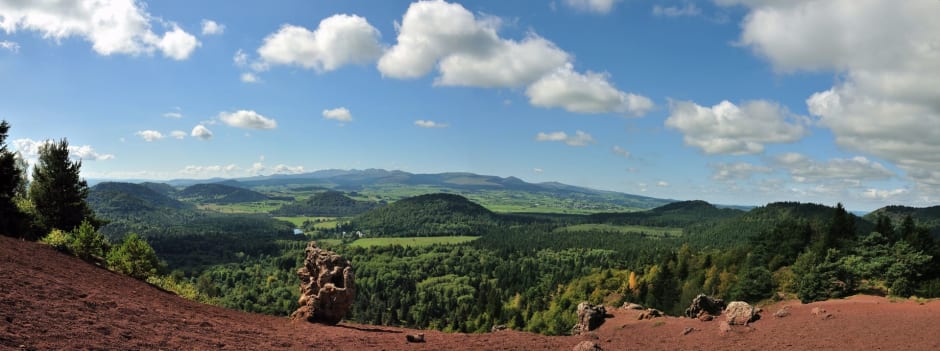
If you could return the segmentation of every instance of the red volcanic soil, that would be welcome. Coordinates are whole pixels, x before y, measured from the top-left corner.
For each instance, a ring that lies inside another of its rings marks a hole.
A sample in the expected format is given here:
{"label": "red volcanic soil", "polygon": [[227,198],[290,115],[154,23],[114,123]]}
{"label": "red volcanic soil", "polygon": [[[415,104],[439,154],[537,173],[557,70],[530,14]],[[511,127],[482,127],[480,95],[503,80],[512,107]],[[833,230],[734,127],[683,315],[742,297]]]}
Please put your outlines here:
{"label": "red volcanic soil", "polygon": [[[636,321],[637,312],[608,308],[613,315],[599,329],[585,336],[552,337],[513,331],[478,334],[458,334],[346,323],[329,326],[290,321],[286,318],[246,313],[192,302],[128,277],[119,275],[58,252],[44,245],[0,236],[0,350],[60,350],[64,349],[129,350],[291,350],[295,349],[380,350],[570,350],[582,340],[593,341],[605,350],[771,350],[775,349],[908,350],[940,350],[940,301],[921,304],[914,301],[892,302],[880,297],[858,296],[847,299],[808,304],[790,301],[764,307],[763,317],[749,326],[736,326],[729,332],[720,332],[721,318],[710,322],[672,317]],[[426,343],[408,343],[405,335],[425,333]],[[788,305],[790,316],[775,319],[773,312]],[[813,308],[825,309],[825,313],[813,315]]]}

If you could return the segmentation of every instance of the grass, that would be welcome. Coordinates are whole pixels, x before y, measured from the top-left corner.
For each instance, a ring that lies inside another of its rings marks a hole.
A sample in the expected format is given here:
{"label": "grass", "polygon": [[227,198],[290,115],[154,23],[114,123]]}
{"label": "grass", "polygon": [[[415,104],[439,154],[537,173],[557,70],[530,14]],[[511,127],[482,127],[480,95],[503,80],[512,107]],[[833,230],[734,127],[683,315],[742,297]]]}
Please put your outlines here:
{"label": "grass", "polygon": [[[316,223],[315,225],[323,223],[328,223],[332,222],[331,229],[336,223],[336,218],[332,217],[324,217],[302,216],[293,216],[289,217],[273,217],[276,219],[286,221],[291,223],[297,227],[302,227],[304,222],[308,221]],[[322,221],[319,223],[315,222],[317,221]]]}
{"label": "grass", "polygon": [[399,237],[377,238],[364,238],[358,239],[349,244],[350,247],[360,247],[365,248],[377,246],[386,246],[397,245],[413,247],[420,247],[438,244],[460,244],[469,242],[477,239],[479,237],[471,236],[443,236],[439,237]]}
{"label": "grass", "polygon": [[281,201],[265,201],[261,202],[236,203],[232,204],[204,204],[198,205],[199,209],[223,213],[242,213],[247,214],[264,213],[268,213],[280,207],[287,202]]}
{"label": "grass", "polygon": [[673,237],[682,235],[682,229],[670,227],[657,227],[633,225],[590,224],[581,224],[577,225],[573,225],[557,229],[556,231],[579,232],[606,232],[629,233],[642,233],[653,236]]}

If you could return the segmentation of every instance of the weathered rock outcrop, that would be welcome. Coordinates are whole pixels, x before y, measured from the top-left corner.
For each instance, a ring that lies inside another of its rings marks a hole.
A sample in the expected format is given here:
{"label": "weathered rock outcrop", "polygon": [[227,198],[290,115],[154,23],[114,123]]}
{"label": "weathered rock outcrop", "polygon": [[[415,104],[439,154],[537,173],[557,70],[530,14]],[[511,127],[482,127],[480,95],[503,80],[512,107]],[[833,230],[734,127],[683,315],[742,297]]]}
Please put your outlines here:
{"label": "weathered rock outcrop", "polygon": [[577,306],[578,322],[573,329],[573,334],[581,334],[595,329],[603,323],[606,315],[606,308],[602,305],[594,306],[587,302],[582,302]]}
{"label": "weathered rock outcrop", "polygon": [[704,294],[698,294],[692,301],[690,306],[685,311],[685,316],[691,318],[696,318],[703,319],[704,315],[719,316],[726,307],[724,300],[713,298]]}
{"label": "weathered rock outcrop", "polygon": [[291,319],[330,324],[338,324],[351,307],[355,296],[355,286],[353,268],[345,258],[333,252],[318,248],[315,242],[309,242],[305,251],[306,255],[304,263],[297,273],[301,281],[301,296],[299,300],[300,307],[291,315]]}
{"label": "weathered rock outcrop", "polygon": [[656,309],[650,308],[640,313],[637,317],[638,320],[652,319],[655,318],[663,317],[664,315],[665,314],[661,311]]}
{"label": "weathered rock outcrop", "polygon": [[576,345],[571,349],[574,351],[603,351],[603,350],[600,346],[593,342],[589,341],[582,341]]}
{"label": "weathered rock outcrop", "polygon": [[726,316],[726,320],[729,325],[746,325],[751,322],[756,321],[759,317],[757,309],[745,302],[741,301],[730,302],[724,312]]}

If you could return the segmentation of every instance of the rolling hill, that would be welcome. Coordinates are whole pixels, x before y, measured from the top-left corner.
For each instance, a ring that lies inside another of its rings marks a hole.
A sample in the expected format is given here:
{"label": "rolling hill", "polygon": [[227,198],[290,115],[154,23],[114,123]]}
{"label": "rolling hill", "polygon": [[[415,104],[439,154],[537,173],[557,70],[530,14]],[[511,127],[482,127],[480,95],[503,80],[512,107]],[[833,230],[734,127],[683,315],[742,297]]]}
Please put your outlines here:
{"label": "rolling hill", "polygon": [[479,235],[500,223],[500,218],[496,214],[460,195],[441,193],[416,196],[397,201],[362,214],[353,219],[351,226],[357,230],[361,230],[371,236],[432,236],[455,235]]}
{"label": "rolling hill", "polygon": [[161,187],[145,184],[139,184],[112,182],[104,182],[90,188],[87,200],[90,206],[99,214],[107,215],[114,214],[123,214],[152,211],[164,209],[184,209],[190,206],[153,189]]}
{"label": "rolling hill", "polygon": [[344,217],[357,215],[367,211],[376,207],[375,203],[359,201],[353,199],[338,191],[327,191],[318,193],[305,200],[288,204],[283,206],[278,209],[271,212],[275,216],[305,216],[328,217]]}
{"label": "rolling hill", "polygon": [[887,216],[894,225],[899,225],[904,221],[905,217],[910,216],[917,225],[929,228],[934,238],[940,238],[940,206],[935,206],[923,208],[910,207],[906,206],[887,206],[876,210],[864,216],[865,219],[873,223],[877,221],[879,216]]}
{"label": "rolling hill", "polygon": [[255,202],[267,200],[268,196],[255,191],[230,185],[218,183],[211,183],[209,184],[198,184],[190,186],[180,191],[177,195],[182,199],[203,203],[227,204],[247,202]]}

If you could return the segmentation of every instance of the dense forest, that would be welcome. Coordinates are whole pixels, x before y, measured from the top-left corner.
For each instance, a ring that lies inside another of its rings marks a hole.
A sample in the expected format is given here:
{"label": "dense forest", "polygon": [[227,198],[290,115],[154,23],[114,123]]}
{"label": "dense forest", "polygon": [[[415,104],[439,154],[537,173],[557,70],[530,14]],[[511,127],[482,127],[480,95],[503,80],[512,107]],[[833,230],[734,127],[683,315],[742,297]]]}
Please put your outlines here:
{"label": "dense forest", "polygon": [[[774,203],[744,211],[718,208],[703,201],[674,202],[644,211],[577,214],[495,212],[458,194],[435,193],[406,197],[390,203],[365,202],[320,186],[295,186],[309,181],[283,179],[250,190],[223,184],[181,187],[157,183],[102,183],[90,188],[80,177],[81,162],[69,159],[67,141],[51,142],[41,147],[39,160],[27,178],[24,162],[6,149],[7,123],[0,124],[0,228],[3,234],[36,240],[199,301],[243,310],[285,316],[297,307],[299,281],[296,276],[307,240],[312,240],[345,256],[354,265],[359,294],[348,319],[364,323],[469,332],[485,332],[495,325],[553,335],[569,333],[575,322],[575,306],[582,301],[615,305],[631,301],[678,315],[700,292],[728,300],[760,301],[795,297],[805,302],[842,297],[861,292],[901,296],[940,297],[940,246],[936,243],[940,209],[920,209],[890,205],[861,218],[849,213],[839,204]],[[477,237],[463,244],[403,245],[380,242],[387,237],[443,237],[456,235]],[[296,235],[292,221],[311,223],[309,216],[323,216],[302,235]],[[445,179],[480,188],[480,180],[459,174]],[[410,178],[407,174],[374,172],[373,176]],[[372,194],[373,198],[394,198],[395,194]],[[272,208],[270,198],[278,198],[281,205]],[[218,207],[199,206],[213,201]],[[364,181],[352,178],[346,185]]]}

